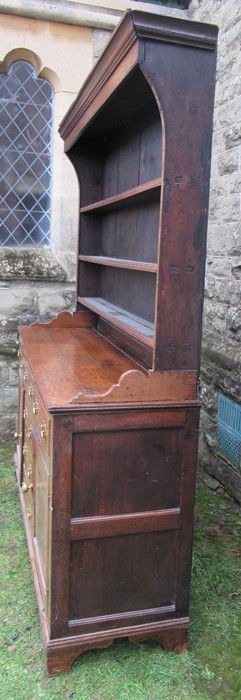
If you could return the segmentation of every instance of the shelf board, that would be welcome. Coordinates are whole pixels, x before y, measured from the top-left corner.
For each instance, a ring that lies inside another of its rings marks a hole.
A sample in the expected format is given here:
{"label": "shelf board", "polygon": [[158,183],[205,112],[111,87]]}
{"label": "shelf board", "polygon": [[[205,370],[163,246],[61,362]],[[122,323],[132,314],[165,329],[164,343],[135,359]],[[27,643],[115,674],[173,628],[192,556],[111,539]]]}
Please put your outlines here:
{"label": "shelf board", "polygon": [[134,202],[138,203],[150,201],[157,195],[162,183],[162,177],[156,179],[140,185],[111,197],[101,200],[80,208],[80,213],[91,213],[97,211],[105,211],[117,208],[121,205],[123,207],[128,207]]}
{"label": "shelf board", "polygon": [[140,271],[155,273],[157,272],[157,264],[140,261],[125,259],[116,258],[112,257],[91,255],[79,255],[79,260],[85,262],[92,263],[101,265]]}
{"label": "shelf board", "polygon": [[154,345],[154,324],[111,303],[99,297],[78,297],[78,302],[99,315],[119,328],[128,333],[133,337],[151,347]]}

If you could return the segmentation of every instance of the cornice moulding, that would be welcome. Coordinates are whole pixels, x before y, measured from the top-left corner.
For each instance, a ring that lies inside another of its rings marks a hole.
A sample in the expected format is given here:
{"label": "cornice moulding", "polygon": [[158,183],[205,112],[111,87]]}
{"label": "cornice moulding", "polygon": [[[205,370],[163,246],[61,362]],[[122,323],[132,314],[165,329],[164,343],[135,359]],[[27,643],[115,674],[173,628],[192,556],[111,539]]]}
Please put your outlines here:
{"label": "cornice moulding", "polygon": [[[125,57],[129,53],[130,59],[126,71],[130,71],[134,66],[141,63],[140,47],[135,49],[138,39],[148,39],[193,46],[206,50],[215,50],[217,35],[217,27],[209,25],[162,15],[155,15],[136,11],[127,11],[122,21],[110,38],[99,60],[94,66],[87,79],[82,86],[78,95],[61,122],[59,130],[61,136],[65,141],[65,151],[71,147],[85,126],[84,122],[80,124],[81,117],[92,104],[93,114],[95,113],[94,100],[113,75]],[[79,133],[74,129],[79,122]]]}

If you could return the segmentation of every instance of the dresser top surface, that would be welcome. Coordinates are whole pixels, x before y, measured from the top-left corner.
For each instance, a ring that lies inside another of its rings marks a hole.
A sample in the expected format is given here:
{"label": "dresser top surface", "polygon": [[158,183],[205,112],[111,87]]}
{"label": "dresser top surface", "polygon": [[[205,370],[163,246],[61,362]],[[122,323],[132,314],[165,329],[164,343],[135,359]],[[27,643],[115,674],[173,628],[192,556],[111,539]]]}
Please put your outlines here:
{"label": "dresser top surface", "polygon": [[20,328],[20,340],[22,349],[47,408],[64,408],[73,402],[81,403],[86,401],[90,397],[97,399],[107,393],[119,380],[122,375],[131,370],[139,370],[143,368],[101,335],[92,327],[51,327],[51,324],[35,324],[32,326]]}

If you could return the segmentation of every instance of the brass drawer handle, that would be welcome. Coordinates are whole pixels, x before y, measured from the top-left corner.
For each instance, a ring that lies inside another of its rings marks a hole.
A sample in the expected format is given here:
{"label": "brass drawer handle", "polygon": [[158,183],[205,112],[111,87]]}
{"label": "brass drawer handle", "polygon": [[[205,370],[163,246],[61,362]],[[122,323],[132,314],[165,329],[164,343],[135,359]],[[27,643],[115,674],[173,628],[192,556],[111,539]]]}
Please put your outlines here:
{"label": "brass drawer handle", "polygon": [[26,407],[23,412],[23,417],[24,419],[28,418],[28,411]]}
{"label": "brass drawer handle", "polygon": [[26,382],[29,378],[28,372],[26,370],[24,373],[24,379]]}
{"label": "brass drawer handle", "polygon": [[31,519],[32,515],[32,511],[30,507],[28,507],[26,512],[28,520],[29,519]]}
{"label": "brass drawer handle", "polygon": [[40,430],[41,436],[42,438],[46,438],[48,433],[47,430],[47,426],[45,422],[44,421],[41,425],[41,429]]}
{"label": "brass drawer handle", "polygon": [[35,401],[33,405],[33,414],[35,414],[35,416],[38,412],[39,407],[37,401]]}
{"label": "brass drawer handle", "polygon": [[27,434],[30,439],[32,436],[32,426],[30,426],[27,431]]}
{"label": "brass drawer handle", "polygon": [[30,397],[32,397],[34,393],[34,390],[32,384],[29,388],[28,393]]}
{"label": "brass drawer handle", "polygon": [[23,481],[22,486],[22,491],[23,493],[27,493],[28,491],[32,489],[32,484],[27,484],[27,482],[25,481]]}
{"label": "brass drawer handle", "polygon": [[23,455],[26,455],[28,451],[29,448],[28,447],[26,444],[24,444],[23,449]]}

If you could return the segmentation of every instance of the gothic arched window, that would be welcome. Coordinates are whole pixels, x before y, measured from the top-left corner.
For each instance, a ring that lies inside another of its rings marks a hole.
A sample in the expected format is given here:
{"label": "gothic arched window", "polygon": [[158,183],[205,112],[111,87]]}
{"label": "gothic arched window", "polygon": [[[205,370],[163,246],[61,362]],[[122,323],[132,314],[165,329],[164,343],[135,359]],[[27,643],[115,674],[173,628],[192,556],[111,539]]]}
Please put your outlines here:
{"label": "gothic arched window", "polygon": [[51,194],[52,148],[53,124],[53,88],[47,80],[36,77],[35,69],[30,63],[23,60],[13,62],[7,74],[0,74],[0,240],[0,245],[15,247],[21,246],[42,247],[48,247],[50,242]]}

